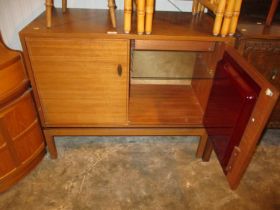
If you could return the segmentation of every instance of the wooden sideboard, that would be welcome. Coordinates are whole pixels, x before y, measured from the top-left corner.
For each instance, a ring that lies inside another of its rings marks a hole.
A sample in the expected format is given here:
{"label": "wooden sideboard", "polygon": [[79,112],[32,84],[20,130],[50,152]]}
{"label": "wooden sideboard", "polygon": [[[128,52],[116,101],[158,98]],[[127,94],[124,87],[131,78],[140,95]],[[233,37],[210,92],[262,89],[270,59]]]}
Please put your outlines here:
{"label": "wooden sideboard", "polygon": [[[52,28],[46,28],[44,13],[21,31],[20,35],[29,76],[34,90],[36,104],[50,154],[52,158],[58,157],[53,136],[112,135],[192,135],[201,137],[196,156],[208,161],[213,148],[217,154],[232,190],[237,187],[250,161],[256,146],[279,94],[277,90],[268,82],[232,47],[235,40],[231,37],[224,38],[212,36],[213,20],[208,15],[193,16],[189,13],[155,12],[153,24],[153,33],[149,35],[137,35],[135,27],[129,35],[123,32],[123,14],[120,10],[116,12],[117,26],[112,34],[107,10],[70,9],[63,16],[54,11]],[[144,66],[159,66],[158,69],[143,69],[144,75],[138,74]],[[166,75],[162,75],[162,66],[167,66]],[[184,73],[179,77],[175,76],[178,70]],[[187,64],[183,64],[187,58]],[[168,69],[175,74],[171,74]]]}
{"label": "wooden sideboard", "polygon": [[45,153],[45,147],[44,140],[33,99],[32,92],[29,81],[27,77],[21,53],[10,50],[5,47],[0,37],[0,119],[0,192],[5,191],[33,169],[40,161],[43,157]]}
{"label": "wooden sideboard", "polygon": [[[238,29],[239,31],[236,46],[240,53],[247,59],[250,64],[254,65],[259,72],[272,84],[280,91],[280,24],[275,24],[268,27],[263,24],[257,24],[257,22],[261,22],[254,19],[248,19],[246,20],[241,20]],[[269,120],[268,127],[273,128],[280,128],[280,102],[279,100],[273,111]]]}

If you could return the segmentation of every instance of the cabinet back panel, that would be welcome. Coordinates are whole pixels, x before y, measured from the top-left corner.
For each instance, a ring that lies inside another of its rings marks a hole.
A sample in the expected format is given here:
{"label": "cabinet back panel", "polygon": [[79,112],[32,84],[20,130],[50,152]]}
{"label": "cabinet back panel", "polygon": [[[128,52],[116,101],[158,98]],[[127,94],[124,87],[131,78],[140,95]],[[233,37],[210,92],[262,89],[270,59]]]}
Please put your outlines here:
{"label": "cabinet back panel", "polygon": [[195,63],[196,53],[191,52],[187,52],[155,51],[134,51],[133,56],[132,77],[141,78],[168,78],[187,79],[191,79],[193,75],[194,61]]}
{"label": "cabinet back panel", "polygon": [[[41,103],[46,125],[83,125],[108,124],[127,124],[128,72],[128,58],[129,42],[125,40],[107,40],[73,39],[45,39],[35,38],[33,39],[27,39],[27,46],[30,56],[31,63]],[[117,71],[122,67],[122,73]]]}

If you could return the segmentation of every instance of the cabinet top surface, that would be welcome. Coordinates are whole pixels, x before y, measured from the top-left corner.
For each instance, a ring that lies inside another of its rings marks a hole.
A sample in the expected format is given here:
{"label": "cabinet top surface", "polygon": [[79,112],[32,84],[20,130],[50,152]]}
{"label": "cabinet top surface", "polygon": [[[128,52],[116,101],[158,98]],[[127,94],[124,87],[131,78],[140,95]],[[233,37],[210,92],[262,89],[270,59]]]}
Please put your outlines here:
{"label": "cabinet top surface", "polygon": [[50,36],[63,37],[93,37],[100,38],[123,39],[141,39],[164,40],[187,40],[210,41],[216,41],[229,42],[233,43],[234,39],[233,37],[227,37],[225,38],[212,36],[213,18],[205,14],[200,16],[194,16],[190,13],[182,12],[164,12],[156,11],[154,16],[153,25],[153,30],[151,35],[136,35],[136,23],[135,16],[133,17],[132,26],[132,32],[129,34],[125,34],[123,30],[123,11],[116,9],[117,28],[113,29],[111,25],[110,18],[108,10],[88,9],[68,9],[64,15],[60,9],[54,9],[53,13],[52,26],[50,29],[46,28],[45,13],[43,13],[21,31],[21,35],[46,37]]}

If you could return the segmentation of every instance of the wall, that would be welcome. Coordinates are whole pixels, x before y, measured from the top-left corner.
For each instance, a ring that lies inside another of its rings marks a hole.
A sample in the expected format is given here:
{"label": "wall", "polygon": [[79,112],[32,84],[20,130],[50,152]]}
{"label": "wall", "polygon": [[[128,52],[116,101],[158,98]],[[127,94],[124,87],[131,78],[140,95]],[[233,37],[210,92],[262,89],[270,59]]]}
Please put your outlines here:
{"label": "wall", "polygon": [[[10,48],[17,49],[21,49],[20,40],[19,42],[18,32],[41,13],[45,10],[44,4],[45,0],[0,0],[0,29],[2,33],[3,38],[5,42]],[[182,11],[190,11],[191,9],[192,1],[188,0],[156,0],[156,10]],[[100,9],[107,8],[107,0],[68,0],[68,7],[79,8],[98,8]],[[123,0],[116,0],[116,2],[118,9],[123,9]],[[56,8],[61,6],[61,0],[54,0]]]}

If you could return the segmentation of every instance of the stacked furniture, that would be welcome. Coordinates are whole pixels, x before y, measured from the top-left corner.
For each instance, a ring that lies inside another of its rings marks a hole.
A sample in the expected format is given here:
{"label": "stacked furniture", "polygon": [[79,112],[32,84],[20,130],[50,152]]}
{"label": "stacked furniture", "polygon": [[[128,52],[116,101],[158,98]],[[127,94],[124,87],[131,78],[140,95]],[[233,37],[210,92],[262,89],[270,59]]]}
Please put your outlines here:
{"label": "stacked furniture", "polygon": [[213,29],[213,35],[217,36],[217,35],[221,34],[223,37],[228,35],[233,36],[235,33],[238,22],[242,0],[194,0],[193,2],[193,6],[192,11],[194,15],[198,15],[201,13],[203,13],[205,8],[206,8],[214,13],[215,17],[215,19]]}
{"label": "stacked furniture", "polygon": [[[144,33],[149,34],[152,32],[152,24],[154,8],[154,0],[124,0],[124,32],[126,33],[130,33],[131,29],[132,22],[132,18],[133,2],[137,10],[137,33],[140,35]],[[46,0],[46,25],[49,29],[52,25],[52,16],[53,4],[53,0]],[[111,21],[113,28],[116,28],[116,16],[115,11],[116,7],[115,0],[108,0],[108,5],[110,13]],[[67,0],[62,0],[62,12],[66,14],[67,8]]]}
{"label": "stacked furniture", "polygon": [[[137,11],[137,32],[139,35],[146,34],[151,34],[152,30],[153,18],[154,8],[154,4],[155,4],[154,0],[137,0],[133,2],[135,6]],[[126,33],[130,33],[131,29],[132,20],[132,16],[133,0],[124,0],[124,32]]]}
{"label": "stacked furniture", "polygon": [[38,164],[45,154],[45,148],[44,139],[33,100],[32,90],[27,77],[21,53],[7,49],[0,37],[0,119],[0,192],[3,192],[18,181],[28,173]]}
{"label": "stacked furniture", "polygon": [[[46,25],[49,29],[52,25],[52,12],[54,4],[53,0],[45,0],[46,12]],[[116,20],[115,11],[116,7],[115,0],[108,0],[108,5],[110,12],[111,22],[114,29],[116,26]],[[62,12],[65,13],[67,12],[67,0],[62,0]]]}

